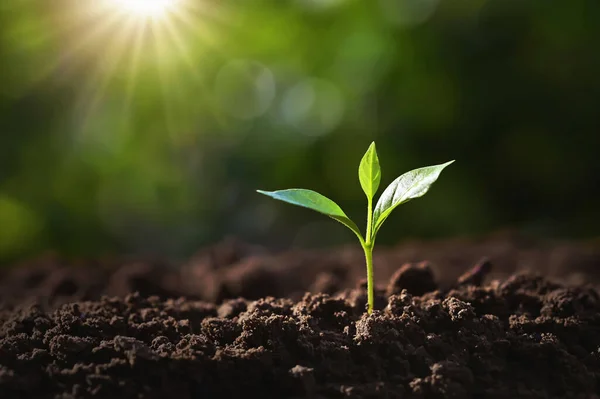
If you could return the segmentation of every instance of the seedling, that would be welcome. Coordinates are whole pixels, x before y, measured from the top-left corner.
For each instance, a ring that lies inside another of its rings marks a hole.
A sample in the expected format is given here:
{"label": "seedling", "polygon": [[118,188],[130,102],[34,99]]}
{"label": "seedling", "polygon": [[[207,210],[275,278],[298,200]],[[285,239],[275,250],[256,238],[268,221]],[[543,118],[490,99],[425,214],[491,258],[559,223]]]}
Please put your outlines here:
{"label": "seedling", "polygon": [[367,269],[368,313],[372,313],[374,302],[373,258],[372,253],[376,237],[383,223],[396,207],[413,199],[423,196],[437,179],[444,168],[455,161],[451,161],[443,164],[425,167],[410,171],[397,178],[385,189],[373,210],[373,198],[379,187],[381,176],[381,171],[374,141],[368,149],[362,159],[359,166],[359,181],[368,201],[366,233],[364,238],[357,226],[343,211],[335,202],[315,191],[303,189],[291,189],[268,192],[269,191],[256,190],[260,193],[291,204],[311,209],[329,216],[349,228],[357,236],[364,251]]}

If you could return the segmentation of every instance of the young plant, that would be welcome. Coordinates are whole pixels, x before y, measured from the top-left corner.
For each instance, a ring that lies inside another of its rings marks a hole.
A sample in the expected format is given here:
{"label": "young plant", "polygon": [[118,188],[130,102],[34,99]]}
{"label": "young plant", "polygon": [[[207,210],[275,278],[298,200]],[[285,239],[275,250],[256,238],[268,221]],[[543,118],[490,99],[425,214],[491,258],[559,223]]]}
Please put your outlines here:
{"label": "young plant", "polygon": [[372,253],[377,234],[383,223],[396,207],[413,199],[423,196],[437,179],[444,168],[455,161],[451,161],[443,164],[425,167],[410,171],[395,179],[384,191],[373,209],[373,198],[379,187],[381,176],[381,171],[374,141],[367,150],[360,163],[358,172],[360,184],[367,198],[367,220],[366,233],[364,238],[357,226],[343,211],[335,202],[315,191],[303,189],[291,189],[268,192],[268,191],[257,190],[257,192],[288,203],[311,209],[329,216],[349,228],[357,237],[364,251],[367,269],[368,307],[368,314],[372,312],[374,304],[373,258]]}

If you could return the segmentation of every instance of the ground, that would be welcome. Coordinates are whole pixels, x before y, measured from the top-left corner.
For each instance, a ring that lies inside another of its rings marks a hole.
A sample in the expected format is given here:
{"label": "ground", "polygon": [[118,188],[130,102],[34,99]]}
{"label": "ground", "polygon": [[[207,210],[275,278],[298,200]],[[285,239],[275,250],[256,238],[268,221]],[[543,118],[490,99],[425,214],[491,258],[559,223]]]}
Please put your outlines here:
{"label": "ground", "polygon": [[157,261],[115,259],[68,261],[52,256],[33,259],[5,272],[1,279],[0,344],[0,398],[367,398],[597,398],[600,391],[600,297],[596,288],[600,280],[600,251],[596,242],[580,243],[532,240],[507,233],[483,238],[405,243],[397,247],[376,249],[375,270],[378,285],[375,313],[365,314],[366,291],[360,250],[352,247],[326,251],[299,251],[271,254],[261,248],[230,240],[202,251],[180,267]]}

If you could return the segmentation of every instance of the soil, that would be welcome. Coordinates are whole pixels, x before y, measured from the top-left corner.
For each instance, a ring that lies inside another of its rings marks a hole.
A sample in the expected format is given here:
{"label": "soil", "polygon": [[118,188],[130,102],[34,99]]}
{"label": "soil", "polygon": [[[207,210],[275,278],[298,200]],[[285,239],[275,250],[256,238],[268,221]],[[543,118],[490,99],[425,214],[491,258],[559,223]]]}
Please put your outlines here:
{"label": "soil", "polygon": [[276,254],[231,239],[202,251],[181,265],[139,259],[67,260],[51,255],[24,262],[4,271],[0,281],[0,398],[477,398],[600,398],[600,247],[597,242],[580,243],[536,240],[505,233],[481,238],[405,243],[396,247],[375,249],[376,309],[370,316],[365,313],[364,263],[360,251],[352,247],[331,251],[293,251]]}

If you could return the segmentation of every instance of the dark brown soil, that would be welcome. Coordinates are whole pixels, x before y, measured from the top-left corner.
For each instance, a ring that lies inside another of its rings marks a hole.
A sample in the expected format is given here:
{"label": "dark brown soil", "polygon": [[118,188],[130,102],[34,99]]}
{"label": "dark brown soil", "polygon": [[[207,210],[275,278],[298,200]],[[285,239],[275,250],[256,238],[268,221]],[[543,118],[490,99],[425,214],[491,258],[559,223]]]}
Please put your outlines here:
{"label": "dark brown soil", "polygon": [[[248,299],[257,299],[267,296],[301,299],[305,292],[332,294],[344,289],[353,288],[366,275],[364,256],[358,245],[331,251],[289,251],[281,253],[272,253],[262,248],[228,239],[217,245],[203,249],[190,259],[180,264],[171,264],[162,261],[139,259],[114,259],[90,260],[64,259],[54,255],[48,255],[22,262],[7,270],[0,269],[0,304],[13,304],[34,298],[53,305],[81,300],[98,300],[102,295],[124,296],[137,291],[144,297],[155,295],[163,299],[183,296],[218,303],[227,298],[244,297]],[[600,240],[581,243],[536,240],[511,233],[500,233],[486,237],[453,239],[429,242],[412,241],[392,248],[377,247],[374,254],[375,277],[383,288],[403,264],[427,261],[433,274],[428,280],[432,279],[443,288],[448,288],[470,267],[486,256],[494,264],[488,278],[504,279],[517,270],[531,270],[571,285],[590,283],[600,286]],[[412,288],[414,282],[405,282]],[[432,289],[430,283],[424,290]]]}
{"label": "dark brown soil", "polygon": [[595,289],[600,282],[600,252],[597,245],[533,241],[509,235],[480,239],[408,244],[378,251],[375,261],[378,286],[375,313],[366,316],[363,263],[360,252],[352,248],[328,252],[299,252],[269,255],[264,250],[231,241],[203,251],[180,268],[154,262],[80,262],[76,267],[56,258],[41,258],[5,272],[1,282],[2,306],[0,313],[0,398],[345,398],[600,398],[600,297]]}

